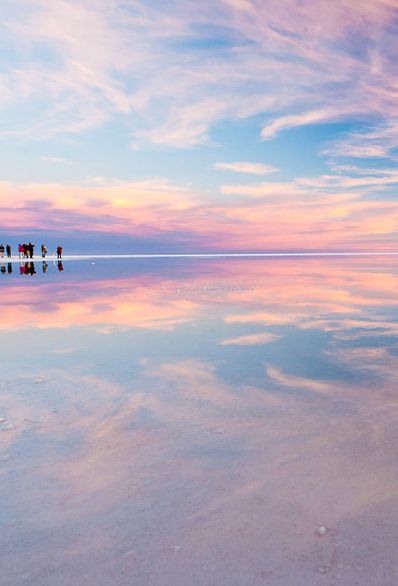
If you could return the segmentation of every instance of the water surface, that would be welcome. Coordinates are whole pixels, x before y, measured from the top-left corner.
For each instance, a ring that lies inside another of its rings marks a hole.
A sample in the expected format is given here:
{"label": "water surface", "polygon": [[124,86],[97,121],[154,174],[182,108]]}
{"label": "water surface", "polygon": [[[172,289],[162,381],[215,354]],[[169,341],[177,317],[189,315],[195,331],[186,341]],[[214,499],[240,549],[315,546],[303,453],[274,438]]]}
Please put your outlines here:
{"label": "water surface", "polygon": [[1,272],[0,483],[0,585],[154,586],[184,585],[227,586],[396,585],[398,581],[396,559],[398,487],[398,270],[394,257],[360,258],[206,259],[153,259],[105,260],[36,264],[22,273],[17,263]]}

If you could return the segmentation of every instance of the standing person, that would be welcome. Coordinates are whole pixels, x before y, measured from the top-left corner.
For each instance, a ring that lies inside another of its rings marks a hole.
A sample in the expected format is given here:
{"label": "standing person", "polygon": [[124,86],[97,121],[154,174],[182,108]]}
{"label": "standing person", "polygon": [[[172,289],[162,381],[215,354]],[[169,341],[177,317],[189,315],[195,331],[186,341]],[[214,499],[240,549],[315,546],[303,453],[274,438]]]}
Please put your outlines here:
{"label": "standing person", "polygon": [[23,259],[24,253],[24,248],[22,244],[18,244],[18,251],[20,260],[22,257]]}
{"label": "standing person", "polygon": [[58,245],[57,248],[57,258],[60,259],[62,258],[62,253],[63,249],[61,245]]}
{"label": "standing person", "polygon": [[3,258],[4,258],[4,253],[5,247],[4,249],[4,244],[1,243],[0,246],[0,257]]}
{"label": "standing person", "polygon": [[33,245],[30,241],[28,245],[29,256],[32,260],[33,259],[34,253],[34,243]]}
{"label": "standing person", "polygon": [[24,258],[28,258],[28,245],[29,244],[25,243],[22,245],[23,249],[23,256]]}
{"label": "standing person", "polygon": [[43,243],[41,246],[41,250],[42,258],[46,258],[45,257],[47,253],[47,249],[45,245]]}
{"label": "standing person", "polygon": [[11,258],[11,248],[10,244],[7,244],[6,246],[6,250],[7,258]]}

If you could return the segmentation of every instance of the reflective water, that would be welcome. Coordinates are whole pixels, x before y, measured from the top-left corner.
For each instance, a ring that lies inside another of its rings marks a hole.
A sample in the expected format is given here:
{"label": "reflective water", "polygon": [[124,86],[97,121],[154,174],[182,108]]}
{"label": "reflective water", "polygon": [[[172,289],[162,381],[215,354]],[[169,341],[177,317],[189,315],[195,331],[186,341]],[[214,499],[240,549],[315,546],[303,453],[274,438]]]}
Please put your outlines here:
{"label": "reflective water", "polygon": [[62,265],[35,263],[34,270],[20,272],[19,263],[1,273],[0,471],[0,584],[39,586],[191,585],[222,586],[397,585],[396,543],[398,536],[398,268],[392,258],[371,259],[184,259],[66,262]]}

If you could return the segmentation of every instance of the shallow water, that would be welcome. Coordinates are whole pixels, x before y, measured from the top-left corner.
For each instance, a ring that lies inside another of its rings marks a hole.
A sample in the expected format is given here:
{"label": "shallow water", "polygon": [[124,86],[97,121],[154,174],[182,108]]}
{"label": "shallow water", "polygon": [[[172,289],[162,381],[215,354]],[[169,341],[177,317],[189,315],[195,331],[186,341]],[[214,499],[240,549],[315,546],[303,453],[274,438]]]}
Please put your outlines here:
{"label": "shallow water", "polygon": [[21,274],[18,264],[0,274],[1,299],[0,446],[0,585],[157,586],[187,585],[220,586],[397,585],[398,501],[398,266],[392,257],[361,258],[242,259],[131,259],[49,263],[44,273],[41,261]]}

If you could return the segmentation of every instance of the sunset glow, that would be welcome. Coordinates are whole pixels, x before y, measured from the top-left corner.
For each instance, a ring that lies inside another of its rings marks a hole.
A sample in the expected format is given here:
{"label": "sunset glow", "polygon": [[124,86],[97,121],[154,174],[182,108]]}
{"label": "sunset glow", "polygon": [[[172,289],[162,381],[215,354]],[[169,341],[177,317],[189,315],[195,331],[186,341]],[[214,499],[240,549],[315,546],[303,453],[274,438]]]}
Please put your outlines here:
{"label": "sunset glow", "polygon": [[86,0],[4,0],[0,50],[2,172],[0,179],[0,200],[3,240],[36,239],[61,240],[70,252],[133,252],[319,250],[397,251],[398,119],[397,31],[398,11],[396,0],[281,1],[238,0],[190,1],[174,0],[165,6],[157,1]]}

